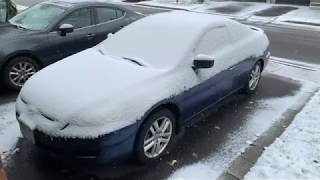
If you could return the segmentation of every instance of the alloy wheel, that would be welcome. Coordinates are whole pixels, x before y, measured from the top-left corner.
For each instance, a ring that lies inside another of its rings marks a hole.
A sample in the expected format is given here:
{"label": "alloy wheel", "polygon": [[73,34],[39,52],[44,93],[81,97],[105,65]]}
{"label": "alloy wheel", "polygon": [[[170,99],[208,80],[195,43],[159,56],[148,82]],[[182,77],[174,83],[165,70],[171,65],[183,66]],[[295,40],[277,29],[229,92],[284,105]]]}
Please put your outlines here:
{"label": "alloy wheel", "polygon": [[34,74],[38,71],[37,70],[35,66],[32,63],[28,62],[19,62],[15,64],[14,64],[11,68],[9,72],[9,79],[12,84],[16,86],[22,87],[27,80]]}
{"label": "alloy wheel", "polygon": [[261,68],[259,64],[256,64],[252,70],[250,76],[249,85],[249,89],[251,90],[255,90],[258,84],[261,77]]}
{"label": "alloy wheel", "polygon": [[149,158],[154,158],[158,156],[165,150],[169,143],[172,135],[172,121],[167,117],[161,117],[154,121],[154,122],[150,127],[146,134],[145,138],[144,139],[144,154]]}

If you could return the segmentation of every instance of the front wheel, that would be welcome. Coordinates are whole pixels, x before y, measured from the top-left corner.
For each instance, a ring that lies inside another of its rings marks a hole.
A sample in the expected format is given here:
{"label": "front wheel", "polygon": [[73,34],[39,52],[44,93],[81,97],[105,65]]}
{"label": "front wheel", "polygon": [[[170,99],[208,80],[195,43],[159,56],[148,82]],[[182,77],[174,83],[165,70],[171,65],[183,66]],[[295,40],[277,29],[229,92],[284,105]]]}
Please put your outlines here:
{"label": "front wheel", "polygon": [[262,69],[262,65],[261,61],[258,61],[251,70],[249,79],[244,88],[244,92],[248,94],[251,94],[255,92],[257,88],[261,78]]}
{"label": "front wheel", "polygon": [[175,138],[176,132],[176,122],[174,114],[170,111],[166,109],[161,109],[150,115],[142,126],[139,133],[137,137],[136,152],[136,157],[139,162],[144,164],[159,160],[164,154],[169,152]]}
{"label": "front wheel", "polygon": [[29,57],[16,57],[8,62],[4,68],[2,76],[5,84],[8,88],[15,90],[19,90],[30,77],[37,72],[40,68],[40,67],[36,62],[36,61]]}

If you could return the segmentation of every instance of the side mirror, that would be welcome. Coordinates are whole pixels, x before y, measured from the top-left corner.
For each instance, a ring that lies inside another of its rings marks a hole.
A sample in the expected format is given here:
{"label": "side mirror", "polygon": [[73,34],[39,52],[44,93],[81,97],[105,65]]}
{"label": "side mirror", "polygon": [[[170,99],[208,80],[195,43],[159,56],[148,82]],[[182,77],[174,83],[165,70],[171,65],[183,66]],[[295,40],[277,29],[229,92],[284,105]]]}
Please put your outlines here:
{"label": "side mirror", "polygon": [[74,31],[74,26],[70,24],[62,24],[58,29],[59,31],[61,36],[66,36],[66,34],[71,33]]}
{"label": "side mirror", "polygon": [[205,55],[202,54],[198,55],[194,58],[193,63],[193,68],[195,69],[199,69],[210,68],[214,66],[214,61],[213,57],[206,55]]}

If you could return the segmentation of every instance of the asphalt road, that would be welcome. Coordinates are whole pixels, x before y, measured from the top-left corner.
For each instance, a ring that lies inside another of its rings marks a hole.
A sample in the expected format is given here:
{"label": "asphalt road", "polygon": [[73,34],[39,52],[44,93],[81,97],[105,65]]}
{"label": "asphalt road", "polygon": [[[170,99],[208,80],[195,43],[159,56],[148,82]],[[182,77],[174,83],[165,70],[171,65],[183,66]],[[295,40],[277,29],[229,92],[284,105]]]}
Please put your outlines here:
{"label": "asphalt road", "polygon": [[[259,88],[256,94],[252,96],[247,96],[239,94],[229,97],[219,109],[212,109],[210,113],[205,114],[199,123],[187,129],[185,133],[177,143],[172,153],[161,161],[152,165],[146,166],[141,166],[130,160],[118,164],[100,165],[99,166],[77,163],[70,164],[62,163],[61,161],[41,155],[35,147],[24,140],[20,138],[17,147],[21,150],[12,156],[6,168],[7,174],[10,180],[24,180],[28,179],[33,180],[69,180],[73,179],[78,180],[91,180],[114,179],[147,180],[151,179],[155,180],[167,178],[172,172],[181,167],[207,158],[216,154],[230,138],[230,134],[241,130],[246,125],[249,118],[257,109],[258,101],[273,98],[279,98],[292,95],[300,89],[300,85],[293,81],[276,76],[272,76],[268,75],[263,77]],[[259,133],[261,127],[255,127],[242,137],[254,136]],[[246,138],[237,137],[239,141],[246,142]],[[170,164],[175,159],[178,163],[172,167]],[[264,123],[257,122],[262,127]],[[224,155],[228,156],[228,151]]]}

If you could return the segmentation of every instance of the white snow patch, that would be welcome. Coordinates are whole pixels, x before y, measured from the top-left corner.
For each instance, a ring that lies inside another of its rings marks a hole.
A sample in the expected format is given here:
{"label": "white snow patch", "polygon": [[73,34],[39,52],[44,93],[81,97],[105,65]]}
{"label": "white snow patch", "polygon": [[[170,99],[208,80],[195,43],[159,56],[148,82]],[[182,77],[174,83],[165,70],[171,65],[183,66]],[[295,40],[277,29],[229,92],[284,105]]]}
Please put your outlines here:
{"label": "white snow patch", "polygon": [[[286,14],[279,17],[275,22],[276,23],[286,23],[286,21],[289,21],[304,22],[318,24],[320,25],[320,8],[318,7],[303,7],[305,8],[300,8],[297,10],[292,11]],[[300,25],[303,26],[310,26],[308,25]]]}
{"label": "white snow patch", "polygon": [[[250,17],[254,13],[268,8],[272,6],[269,4],[264,3],[244,2],[224,1],[220,2],[207,2],[207,4],[191,10],[198,12],[203,12],[207,13],[220,15],[225,16],[230,18],[241,19],[246,19]],[[231,13],[227,12],[222,12],[215,9],[216,8],[228,8],[232,9],[237,7],[241,9],[237,12]]]}
{"label": "white snow patch", "polygon": [[276,57],[271,57],[270,61],[266,70],[266,72],[277,74],[291,79],[303,81],[307,81],[312,82],[316,84],[320,84],[320,67],[318,64],[304,63],[302,61],[292,60]]}
{"label": "white snow patch", "polygon": [[253,168],[249,172],[244,179],[320,179],[320,122],[319,124],[320,118],[319,116],[320,112],[320,90],[305,107],[295,118],[293,122],[279,138],[270,146],[266,149]]}
{"label": "white snow patch", "polygon": [[0,152],[4,159],[6,160],[6,159],[12,152],[16,144],[19,137],[21,137],[20,131],[19,128],[18,123],[15,117],[15,113],[14,109],[15,103],[11,102],[13,103],[3,104],[5,105],[0,105]]}
{"label": "white snow patch", "polygon": [[205,162],[199,162],[201,163],[196,163],[189,166],[183,167],[177,171],[171,176],[167,179],[170,180],[182,180],[209,179],[215,179],[219,176],[213,168]]}

